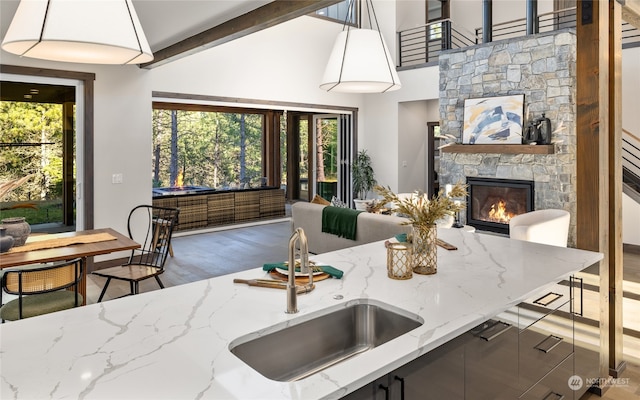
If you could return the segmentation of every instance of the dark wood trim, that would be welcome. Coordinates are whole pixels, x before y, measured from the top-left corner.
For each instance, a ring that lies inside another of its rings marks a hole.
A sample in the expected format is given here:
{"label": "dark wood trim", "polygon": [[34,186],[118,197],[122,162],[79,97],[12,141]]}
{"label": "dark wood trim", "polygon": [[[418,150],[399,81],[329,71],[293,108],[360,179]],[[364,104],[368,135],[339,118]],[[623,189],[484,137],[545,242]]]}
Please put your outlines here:
{"label": "dark wood trim", "polygon": [[612,0],[609,4],[608,17],[608,92],[608,106],[606,110],[608,114],[608,206],[609,240],[608,244],[609,262],[609,366],[610,372],[615,371],[619,373],[624,369],[623,362],[623,322],[622,318],[623,278],[622,214],[622,93],[621,89],[622,79],[622,55],[621,6],[616,2]]}
{"label": "dark wood trim", "polygon": [[602,131],[608,130],[607,121],[601,119],[605,114],[601,108],[606,107],[608,102],[606,73],[608,66],[606,60],[608,56],[606,36],[603,31],[607,30],[607,18],[603,20],[598,2],[589,1],[578,4],[576,22],[577,47],[576,52],[576,158],[576,247],[583,249],[604,252],[604,258],[599,265],[600,286],[599,307],[600,332],[599,377],[607,377],[609,373],[610,350],[609,345],[609,319],[608,296],[609,278],[607,234],[608,229],[606,200],[608,191],[606,179],[608,143],[606,136]]}
{"label": "dark wood trim", "polygon": [[235,114],[239,113],[250,114],[261,114],[265,115],[270,111],[266,109],[261,109],[237,107],[222,106],[201,104],[185,103],[159,102],[154,101],[152,103],[152,109],[154,109],[192,111],[217,112],[226,113],[231,113]]}
{"label": "dark wood trim", "polygon": [[434,196],[436,190],[435,185],[434,179],[435,165],[435,158],[434,160],[436,150],[435,145],[435,127],[439,126],[439,122],[428,122],[427,125],[427,168],[427,193],[430,199]]}
{"label": "dark wood trim", "polygon": [[220,45],[307,14],[312,13],[319,9],[338,3],[343,0],[275,0],[245,14],[225,22],[167,47],[154,52],[154,60],[140,65],[141,68],[153,68],[198,52],[210,48]]}
{"label": "dark wood trim", "polygon": [[280,166],[281,162],[280,147],[281,149],[280,132],[280,123],[282,112],[269,110],[265,116],[265,125],[263,147],[263,158],[262,163],[266,176],[268,186],[279,187],[281,183],[281,170]]}
{"label": "dark wood trim", "polygon": [[83,126],[84,130],[84,149],[83,158],[84,168],[83,172],[84,176],[84,181],[82,189],[82,200],[85,206],[84,215],[84,230],[94,229],[94,116],[94,87],[95,73],[90,73],[32,67],[8,65],[0,64],[0,72],[4,74],[25,75],[78,80],[83,81],[84,93],[84,122]]}
{"label": "dark wood trim", "polygon": [[[306,103],[265,100],[243,98],[190,94],[169,92],[153,91],[152,98],[174,99],[200,101],[217,102],[231,104],[252,104],[266,106],[271,109],[278,107],[289,108],[295,108],[310,109],[314,110],[318,109],[325,113],[334,110],[339,111],[354,112],[358,110],[356,107],[352,107]],[[163,103],[161,100],[156,102]],[[175,103],[178,104],[185,104],[183,103]]]}
{"label": "dark wood trim", "polygon": [[286,197],[288,201],[293,201],[298,199],[300,190],[299,177],[299,166],[297,161],[299,158],[299,134],[298,136],[299,116],[294,112],[287,112],[287,183],[286,181],[287,188]]}
{"label": "dark wood trim", "polygon": [[485,153],[508,154],[554,154],[554,145],[535,145],[499,144],[494,145],[492,144],[476,144],[470,145],[458,144],[454,144],[443,148],[439,151],[447,153]]}

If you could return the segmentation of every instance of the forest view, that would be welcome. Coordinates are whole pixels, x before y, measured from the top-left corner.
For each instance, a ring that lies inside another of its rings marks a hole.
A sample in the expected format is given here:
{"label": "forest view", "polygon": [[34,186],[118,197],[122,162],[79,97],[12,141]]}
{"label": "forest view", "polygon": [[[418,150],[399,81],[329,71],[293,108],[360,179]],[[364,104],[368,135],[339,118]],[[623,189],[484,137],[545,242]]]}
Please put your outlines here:
{"label": "forest view", "polygon": [[251,114],[177,110],[173,109],[153,109],[153,146],[152,171],[153,187],[200,186],[215,188],[231,188],[248,183],[251,187],[260,186],[260,180],[263,175],[262,168],[262,136],[264,119],[262,114]]}
{"label": "forest view", "polygon": [[28,222],[33,224],[62,221],[63,161],[63,146],[62,105],[26,102],[0,101],[0,163],[0,182],[6,182],[30,175],[31,179],[9,193],[2,200],[0,214],[1,218],[20,216],[26,217]]}

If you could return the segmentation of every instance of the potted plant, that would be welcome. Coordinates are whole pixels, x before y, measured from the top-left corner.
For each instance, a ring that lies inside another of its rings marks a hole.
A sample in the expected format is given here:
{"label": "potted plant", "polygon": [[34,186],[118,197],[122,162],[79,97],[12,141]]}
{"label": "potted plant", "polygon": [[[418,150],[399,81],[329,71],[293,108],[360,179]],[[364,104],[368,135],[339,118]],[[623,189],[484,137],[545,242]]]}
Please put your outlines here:
{"label": "potted plant", "polygon": [[366,210],[369,201],[366,199],[367,195],[374,187],[378,183],[375,179],[370,157],[365,150],[360,150],[351,166],[353,188],[356,199],[354,201],[356,209],[362,210]]}

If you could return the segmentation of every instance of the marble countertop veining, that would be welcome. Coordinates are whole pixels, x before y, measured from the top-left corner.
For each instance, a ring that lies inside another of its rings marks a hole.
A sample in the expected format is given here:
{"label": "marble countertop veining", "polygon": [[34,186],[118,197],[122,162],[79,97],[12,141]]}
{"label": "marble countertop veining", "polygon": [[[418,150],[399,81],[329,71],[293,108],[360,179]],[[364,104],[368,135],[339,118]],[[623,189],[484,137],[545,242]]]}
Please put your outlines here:
{"label": "marble countertop veining", "polygon": [[[267,276],[260,268],[74,309],[0,325],[0,399],[72,398],[77,399],[307,399],[338,398],[399,367],[525,299],[537,291],[601,260],[601,253],[554,247],[452,229],[439,229],[439,237],[459,247],[455,252],[438,248],[438,273],[431,276],[416,275],[410,280],[392,280],[387,277],[384,244],[380,242],[311,257],[345,271],[343,280],[330,279],[318,282],[313,292],[298,297],[299,314],[286,314],[286,294],[284,290],[253,287],[233,283],[234,278],[263,278]],[[425,321],[421,327],[369,351],[297,382],[286,383],[269,380],[246,365],[228,350],[231,342],[245,335],[267,333],[271,326],[297,319],[308,319],[330,307],[342,307],[355,298],[383,302],[417,315]],[[334,299],[334,295],[343,295],[341,300]]]}

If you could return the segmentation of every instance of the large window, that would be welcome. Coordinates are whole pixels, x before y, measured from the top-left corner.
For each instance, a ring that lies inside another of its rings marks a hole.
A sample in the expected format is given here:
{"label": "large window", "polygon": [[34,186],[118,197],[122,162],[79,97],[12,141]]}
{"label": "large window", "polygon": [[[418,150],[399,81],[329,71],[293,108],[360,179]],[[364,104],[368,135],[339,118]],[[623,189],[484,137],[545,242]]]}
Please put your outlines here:
{"label": "large window", "polygon": [[262,159],[265,118],[263,112],[239,109],[235,110],[218,110],[214,108],[197,110],[181,109],[171,105],[154,102],[153,119],[153,153],[152,178],[154,187],[168,187],[199,186],[220,189],[243,187],[248,186],[255,187],[265,183]]}
{"label": "large window", "polygon": [[[346,19],[349,19],[345,22],[355,25],[357,20],[357,8],[358,2],[351,0],[346,0],[339,3],[326,7],[320,9],[315,12],[315,15],[321,17],[333,20],[344,23]],[[349,9],[350,4],[352,9],[350,11]]]}
{"label": "large window", "polygon": [[11,182],[24,177],[29,177],[26,182],[15,188],[0,200],[0,218],[24,217],[31,226],[33,231],[54,232],[74,230],[76,221],[75,182],[76,171],[75,154],[75,88],[70,86],[38,84],[22,82],[2,81],[0,85],[2,92],[0,99],[0,182]]}

